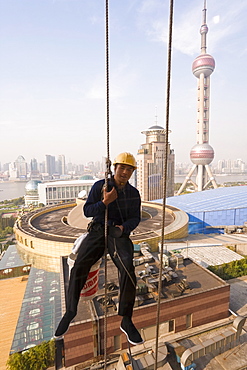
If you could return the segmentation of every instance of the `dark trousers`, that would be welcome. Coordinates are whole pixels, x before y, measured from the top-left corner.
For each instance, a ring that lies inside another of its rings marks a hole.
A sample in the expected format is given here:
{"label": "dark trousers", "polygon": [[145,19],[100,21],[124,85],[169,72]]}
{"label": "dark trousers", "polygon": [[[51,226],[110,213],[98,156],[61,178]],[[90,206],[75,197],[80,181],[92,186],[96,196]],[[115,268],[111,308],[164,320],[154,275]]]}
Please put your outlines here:
{"label": "dark trousers", "polygon": [[[89,233],[83,241],[81,245],[74,265],[71,272],[68,291],[67,312],[76,314],[81,291],[85,283],[91,267],[104,255],[105,243],[104,228],[98,224],[94,224]],[[119,279],[120,293],[118,314],[122,316],[132,316],[136,292],[136,281],[135,270],[133,264],[133,243],[127,235],[123,234],[120,238],[114,238],[108,235],[108,251],[119,272]]]}

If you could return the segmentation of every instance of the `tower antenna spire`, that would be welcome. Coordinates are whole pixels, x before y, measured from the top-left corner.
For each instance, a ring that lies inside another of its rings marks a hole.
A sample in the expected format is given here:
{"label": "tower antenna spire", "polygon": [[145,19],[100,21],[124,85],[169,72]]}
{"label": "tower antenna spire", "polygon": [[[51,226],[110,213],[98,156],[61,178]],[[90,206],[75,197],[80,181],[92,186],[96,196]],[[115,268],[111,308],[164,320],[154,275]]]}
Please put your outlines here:
{"label": "tower antenna spire", "polygon": [[208,32],[208,29],[206,21],[206,11],[207,13],[206,4],[206,0],[204,0],[204,6],[203,11],[202,24],[200,29],[201,37],[201,54],[206,53],[206,36]]}
{"label": "tower antenna spire", "polygon": [[155,107],[155,123],[157,126],[158,121],[157,116],[157,104]]}

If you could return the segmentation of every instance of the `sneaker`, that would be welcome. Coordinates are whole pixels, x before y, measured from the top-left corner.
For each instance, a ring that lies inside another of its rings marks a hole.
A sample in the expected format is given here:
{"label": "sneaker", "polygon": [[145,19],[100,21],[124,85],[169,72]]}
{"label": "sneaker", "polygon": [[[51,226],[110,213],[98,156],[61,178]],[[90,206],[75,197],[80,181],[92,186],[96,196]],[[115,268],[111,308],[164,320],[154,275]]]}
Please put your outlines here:
{"label": "sneaker", "polygon": [[134,325],[131,319],[132,318],[128,316],[124,316],[121,323],[120,329],[126,334],[127,338],[127,339],[132,345],[136,345],[144,343],[144,342],[135,326]]}
{"label": "sneaker", "polygon": [[75,316],[75,314],[71,312],[67,313],[65,313],[65,314],[61,320],[58,326],[54,336],[54,339],[61,339],[61,337],[63,337],[68,330],[69,328],[70,323]]}

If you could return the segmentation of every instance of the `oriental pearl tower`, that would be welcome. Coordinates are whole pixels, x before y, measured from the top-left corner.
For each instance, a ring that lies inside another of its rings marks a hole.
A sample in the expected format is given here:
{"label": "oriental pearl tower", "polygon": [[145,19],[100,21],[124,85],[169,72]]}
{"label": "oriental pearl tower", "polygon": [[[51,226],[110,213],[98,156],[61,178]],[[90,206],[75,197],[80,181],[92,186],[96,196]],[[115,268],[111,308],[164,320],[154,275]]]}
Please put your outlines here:
{"label": "oriental pearl tower", "polygon": [[[210,87],[210,76],[214,70],[215,66],[215,61],[213,57],[206,53],[206,37],[208,30],[206,22],[206,0],[204,0],[203,19],[202,25],[200,29],[201,39],[201,53],[194,61],[192,65],[192,71],[194,76],[198,78],[198,106],[197,108],[198,112],[197,121],[197,144],[193,146],[190,152],[190,158],[193,164],[191,169],[186,177],[177,194],[178,195],[182,192],[187,182],[190,182],[194,185],[195,191],[200,191],[205,190],[210,183],[212,184],[214,188],[218,188],[209,166],[214,157],[214,150],[209,144],[209,109]],[[197,168],[196,184],[190,179],[195,170]]]}

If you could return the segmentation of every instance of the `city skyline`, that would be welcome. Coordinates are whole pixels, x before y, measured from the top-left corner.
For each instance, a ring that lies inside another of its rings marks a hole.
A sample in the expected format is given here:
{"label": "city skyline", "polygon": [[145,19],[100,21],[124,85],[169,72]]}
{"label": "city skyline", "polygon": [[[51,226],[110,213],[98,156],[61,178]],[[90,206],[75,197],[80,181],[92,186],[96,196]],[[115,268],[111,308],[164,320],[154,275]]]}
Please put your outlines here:
{"label": "city skyline", "polygon": [[[68,172],[74,168],[78,168],[80,173],[85,166],[85,172],[88,172],[89,168],[96,167],[97,171],[104,173],[105,169],[104,168],[105,162],[104,158],[98,159],[95,161],[90,160],[86,162],[75,163],[68,160],[65,154],[61,154],[52,156],[47,154],[43,156],[43,160],[39,161],[33,155],[31,160],[26,160],[21,154],[15,159],[2,164],[0,161],[0,175],[9,170],[9,166],[10,166],[16,163],[21,159],[22,161],[26,163],[28,172],[37,171],[41,173],[46,171],[46,157],[54,157],[55,167],[58,168],[61,166],[60,171],[54,173],[59,173],[64,174],[66,170]],[[247,163],[240,158],[226,158],[228,159],[221,158],[213,163],[212,167],[214,174],[227,173],[247,173]],[[175,161],[175,166],[174,170],[177,175],[181,174],[185,175],[191,167],[191,162],[187,161]],[[45,171],[39,171],[41,167]],[[59,164],[62,160],[63,164]]]}
{"label": "city skyline", "polygon": [[[1,113],[0,118],[1,141],[0,162],[5,164],[11,156],[13,161],[21,154],[29,162],[35,151],[38,162],[47,153],[56,154],[65,153],[66,159],[74,164],[97,160],[106,154],[105,99],[104,3],[97,0],[85,3],[75,0],[36,0],[35,3],[28,0],[8,2],[1,0],[0,25],[0,43],[3,56],[0,61],[0,75],[1,79],[0,98]],[[119,152],[128,150],[136,155],[142,140],[141,132],[151,126],[156,120],[155,111],[158,125],[164,126],[167,45],[168,4],[155,1],[131,1],[110,3],[110,152],[112,161]],[[221,158],[240,158],[247,163],[245,144],[246,125],[244,121],[245,94],[247,78],[241,69],[247,58],[245,18],[247,11],[247,4],[241,1],[233,2],[228,0],[222,3],[207,0],[208,45],[217,62],[212,83],[210,110],[210,141],[215,151],[214,165]],[[176,162],[189,162],[189,152],[195,141],[197,83],[191,72],[191,66],[200,46],[199,30],[201,23],[200,15],[203,8],[203,0],[187,2],[179,1],[175,3],[174,15],[170,124],[171,134],[169,140],[174,151]]]}

